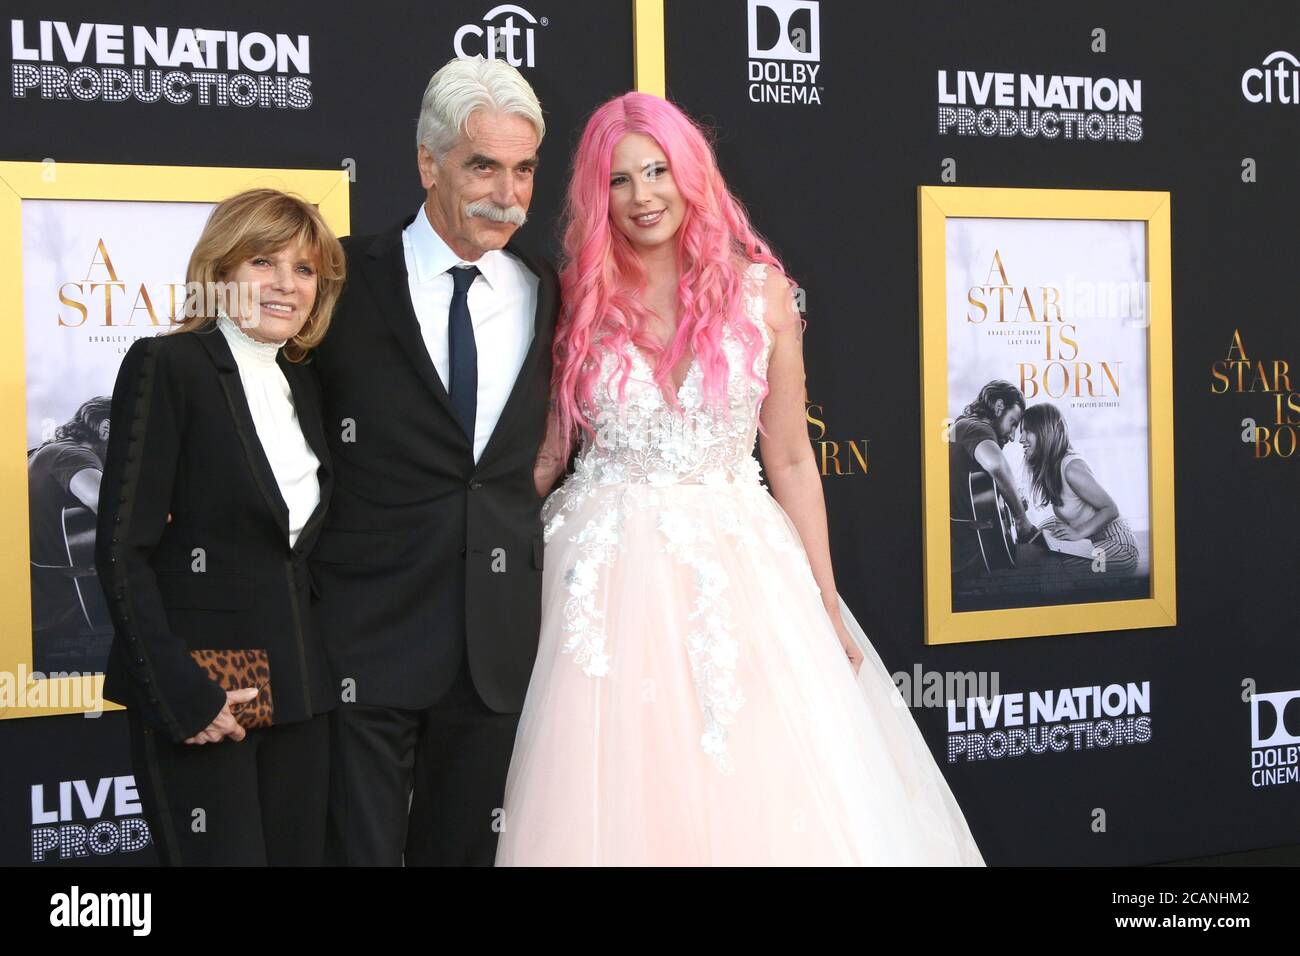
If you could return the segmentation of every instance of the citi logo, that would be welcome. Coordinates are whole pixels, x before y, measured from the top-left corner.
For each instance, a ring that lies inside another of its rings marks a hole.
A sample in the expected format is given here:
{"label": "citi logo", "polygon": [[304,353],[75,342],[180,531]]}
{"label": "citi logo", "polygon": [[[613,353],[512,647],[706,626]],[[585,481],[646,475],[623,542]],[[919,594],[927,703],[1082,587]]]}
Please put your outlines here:
{"label": "citi logo", "polygon": [[818,62],[820,58],[819,4],[814,0],[748,0],[748,33],[749,59],[771,59],[802,62]]}
{"label": "citi logo", "polygon": [[[456,55],[461,58],[470,58],[481,55],[488,59],[501,59],[515,67],[535,67],[535,26],[547,26],[547,17],[537,18],[520,6],[513,4],[501,4],[484,13],[483,24],[465,24],[458,29],[453,38],[453,44]],[[494,22],[503,17],[504,21]]]}
{"label": "citi logo", "polygon": [[1269,54],[1262,62],[1262,66],[1248,69],[1242,75],[1241,88],[1244,98],[1251,103],[1278,103],[1294,105],[1300,102],[1300,60],[1288,52],[1280,50]]}

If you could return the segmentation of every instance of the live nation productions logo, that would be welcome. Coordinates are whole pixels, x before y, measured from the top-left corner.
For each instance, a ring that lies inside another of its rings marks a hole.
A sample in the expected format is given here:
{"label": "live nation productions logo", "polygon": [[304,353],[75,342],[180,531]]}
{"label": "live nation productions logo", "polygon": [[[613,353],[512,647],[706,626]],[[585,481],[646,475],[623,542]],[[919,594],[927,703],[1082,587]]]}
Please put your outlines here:
{"label": "live nation productions logo", "polygon": [[151,835],[141,807],[133,774],[95,779],[63,781],[52,787],[37,783],[31,787],[31,859],[33,863],[82,860],[122,853],[135,853],[151,844]]}
{"label": "live nation productions logo", "polygon": [[818,84],[818,75],[821,69],[820,18],[819,4],[813,0],[748,0],[748,96],[751,102],[821,105],[824,88]]}
{"label": "live nation productions logo", "polygon": [[988,699],[967,693],[963,702],[953,698],[947,701],[948,733],[947,759],[949,763],[1017,758],[1053,752],[1105,749],[1149,743],[1152,738],[1150,681],[1065,688],[991,695]]}
{"label": "live nation productions logo", "polygon": [[939,135],[1039,138],[1099,141],[1138,142],[1143,136],[1142,81],[1138,79],[1118,79],[1063,75],[945,70],[937,71],[937,117]]}
{"label": "live nation productions logo", "polygon": [[201,28],[13,19],[11,23],[11,93],[14,98],[58,101],[167,103],[175,105],[293,109],[306,110],[313,104],[309,36]]}
{"label": "live nation productions logo", "polygon": [[[1300,783],[1300,722],[1296,719],[1300,714],[1300,689],[1263,693],[1255,692],[1250,695],[1251,747],[1251,785],[1258,788]],[[1287,718],[1288,708],[1293,718],[1288,726]]]}

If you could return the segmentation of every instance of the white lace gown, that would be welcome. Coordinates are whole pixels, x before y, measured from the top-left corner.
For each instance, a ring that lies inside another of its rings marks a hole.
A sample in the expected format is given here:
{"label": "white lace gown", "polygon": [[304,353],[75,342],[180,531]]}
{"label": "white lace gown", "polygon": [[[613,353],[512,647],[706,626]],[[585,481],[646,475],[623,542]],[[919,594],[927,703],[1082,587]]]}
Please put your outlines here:
{"label": "white lace gown", "polygon": [[[678,397],[685,414],[669,408],[640,352],[628,345],[633,366],[624,409],[604,388],[619,366],[607,355],[590,413],[601,443],[584,442],[574,473],[547,498],[543,510],[546,540],[540,644],[509,767],[496,864],[510,865],[985,865],[963,814],[880,657],[841,599],[839,613],[865,655],[856,678],[828,617],[794,524],[760,482],[755,443],[757,383],[744,371],[742,344],[731,328],[723,339],[729,366],[730,419],[705,406],[699,362],[693,363]],[[762,314],[765,265],[755,263],[745,273],[745,315],[768,344],[754,364],[764,376],[772,340]]]}

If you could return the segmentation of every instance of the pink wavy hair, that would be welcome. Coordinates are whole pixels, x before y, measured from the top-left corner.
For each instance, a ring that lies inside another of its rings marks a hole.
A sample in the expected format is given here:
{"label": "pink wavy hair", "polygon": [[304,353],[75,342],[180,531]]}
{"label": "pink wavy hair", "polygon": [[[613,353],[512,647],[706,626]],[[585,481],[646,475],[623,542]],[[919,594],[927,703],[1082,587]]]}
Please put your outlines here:
{"label": "pink wavy hair", "polygon": [[[671,371],[690,347],[703,368],[705,399],[724,407],[728,364],[721,347],[724,323],[742,309],[742,277],[733,260],[738,256],[776,268],[784,277],[785,271],[763,238],[753,229],[742,203],[728,190],[705,132],[674,104],[651,94],[629,92],[603,103],[589,118],[574,156],[565,206],[561,281],[562,307],[553,347],[553,381],[560,436],[569,448],[580,432],[595,434],[581,407],[592,399],[601,361],[595,343],[598,332],[609,336],[601,345],[615,350],[621,369],[617,398],[622,404],[631,367],[628,341],[656,357],[654,379],[674,407],[679,407],[671,387]],[[674,338],[665,350],[646,333],[646,321],[652,314],[642,301],[648,277],[632,244],[609,220],[609,190],[612,153],[620,140],[632,132],[652,137],[663,151],[674,183],[684,199],[685,213],[675,236],[678,250],[680,317]],[[734,325],[745,347],[746,368],[762,385],[759,403],[767,392],[766,382],[752,370],[763,344],[761,333],[746,321]]]}

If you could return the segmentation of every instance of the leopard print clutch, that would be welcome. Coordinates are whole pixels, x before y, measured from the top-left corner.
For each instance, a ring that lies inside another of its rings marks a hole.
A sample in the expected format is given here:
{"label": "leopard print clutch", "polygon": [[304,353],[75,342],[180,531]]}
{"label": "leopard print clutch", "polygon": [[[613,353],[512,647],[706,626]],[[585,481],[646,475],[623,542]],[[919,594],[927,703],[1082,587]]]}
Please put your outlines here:
{"label": "leopard print clutch", "polygon": [[247,703],[230,705],[232,714],[240,725],[247,729],[272,726],[273,720],[273,706],[269,676],[269,664],[266,650],[259,649],[206,649],[190,651],[192,658],[225,690],[230,691],[254,686],[259,689],[258,696]]}

